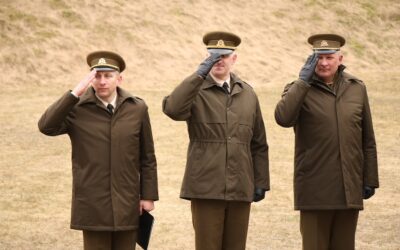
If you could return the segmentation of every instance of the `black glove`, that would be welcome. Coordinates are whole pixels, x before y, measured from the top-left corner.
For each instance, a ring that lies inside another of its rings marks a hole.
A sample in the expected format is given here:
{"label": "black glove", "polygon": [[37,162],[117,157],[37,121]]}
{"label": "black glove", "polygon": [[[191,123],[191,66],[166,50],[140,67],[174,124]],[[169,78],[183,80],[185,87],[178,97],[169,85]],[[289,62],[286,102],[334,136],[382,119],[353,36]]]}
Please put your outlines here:
{"label": "black glove", "polygon": [[197,70],[197,74],[203,78],[204,80],[212,68],[214,64],[218,62],[221,58],[221,54],[215,53],[211,53],[210,56],[205,59],[199,66]]}
{"label": "black glove", "polygon": [[314,73],[318,60],[318,54],[314,53],[313,54],[309,56],[306,62],[302,68],[299,74],[299,78],[304,81],[308,83],[309,83]]}
{"label": "black glove", "polygon": [[368,199],[374,195],[375,193],[375,189],[374,187],[364,186],[363,191],[363,199]]}
{"label": "black glove", "polygon": [[253,201],[256,202],[263,200],[265,198],[265,194],[266,190],[261,188],[257,188],[257,186],[254,191],[254,194]]}

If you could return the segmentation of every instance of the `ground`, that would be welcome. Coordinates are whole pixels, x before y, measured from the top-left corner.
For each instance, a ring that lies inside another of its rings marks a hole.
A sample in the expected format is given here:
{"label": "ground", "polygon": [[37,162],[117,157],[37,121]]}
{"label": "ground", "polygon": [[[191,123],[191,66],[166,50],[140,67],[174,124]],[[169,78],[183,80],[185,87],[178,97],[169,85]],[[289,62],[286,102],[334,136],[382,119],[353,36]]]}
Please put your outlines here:
{"label": "ground", "polygon": [[4,108],[0,115],[1,138],[0,145],[0,249],[82,249],[81,231],[69,230],[71,191],[71,170],[70,143],[67,136],[49,137],[40,134],[36,123],[46,108],[66,91],[73,88],[89,71],[84,58],[91,51],[104,49],[116,51],[124,57],[127,63],[122,87],[145,100],[149,107],[158,162],[160,198],[153,213],[156,219],[150,245],[151,249],[193,249],[194,243],[189,202],[179,199],[179,192],[184,169],[188,141],[185,123],[172,121],[161,112],[161,101],[184,78],[192,73],[205,56],[205,50],[201,40],[205,32],[216,30],[232,31],[242,37],[235,72],[252,85],[258,95],[266,125],[270,154],[271,190],[263,201],[252,206],[247,249],[300,249],[299,216],[293,209],[293,130],[279,127],[275,122],[273,112],[285,84],[295,79],[310,50],[306,38],[313,33],[337,32],[347,38],[343,50],[347,71],[363,80],[368,90],[378,148],[380,187],[373,198],[365,202],[365,209],[360,215],[356,239],[356,248],[366,250],[400,250],[400,174],[398,170],[400,146],[400,86],[400,70],[397,62],[400,57],[400,3],[394,0],[370,1],[364,0],[346,1],[313,0],[297,1],[285,0],[258,1],[254,0],[144,1],[106,0],[102,1],[54,0],[23,1],[17,0],[2,3],[0,9],[0,65],[2,69],[0,98]]}

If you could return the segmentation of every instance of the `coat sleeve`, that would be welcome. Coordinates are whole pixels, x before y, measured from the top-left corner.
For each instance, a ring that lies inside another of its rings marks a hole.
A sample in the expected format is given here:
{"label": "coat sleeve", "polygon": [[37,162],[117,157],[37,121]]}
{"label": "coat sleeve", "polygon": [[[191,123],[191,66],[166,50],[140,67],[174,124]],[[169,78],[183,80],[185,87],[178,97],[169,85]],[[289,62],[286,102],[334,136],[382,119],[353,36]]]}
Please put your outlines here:
{"label": "coat sleeve", "polygon": [[158,193],[157,167],[157,165],[155,154],[154,145],[151,127],[147,106],[143,115],[140,136],[140,178],[141,198],[139,199],[146,200],[159,200]]}
{"label": "coat sleeve", "polygon": [[178,85],[170,95],[164,98],[163,103],[163,112],[173,120],[182,121],[187,120],[191,115],[191,108],[194,101],[199,91],[204,79],[199,76],[195,73],[185,79],[180,85]]}
{"label": "coat sleeve", "polygon": [[39,131],[46,135],[54,136],[67,133],[68,123],[66,119],[72,109],[79,100],[80,99],[72,95],[70,91],[67,91],[63,96],[49,107],[41,117],[38,123]]}
{"label": "coat sleeve", "polygon": [[297,121],[299,114],[305,98],[311,86],[300,79],[296,81],[291,83],[285,86],[283,94],[281,99],[278,103],[275,110],[275,119],[278,124],[283,127],[291,127],[295,125]]}
{"label": "coat sleeve", "polygon": [[263,188],[265,190],[270,190],[269,167],[269,162],[268,147],[265,128],[262,115],[260,108],[259,102],[257,100],[255,123],[253,131],[253,136],[251,142],[251,150],[253,163],[254,173],[255,187],[259,188]]}
{"label": "coat sleeve", "polygon": [[375,137],[374,133],[371,113],[366,88],[364,88],[364,101],[362,123],[362,144],[364,159],[364,185],[377,188],[379,187],[378,175],[378,171],[377,154]]}

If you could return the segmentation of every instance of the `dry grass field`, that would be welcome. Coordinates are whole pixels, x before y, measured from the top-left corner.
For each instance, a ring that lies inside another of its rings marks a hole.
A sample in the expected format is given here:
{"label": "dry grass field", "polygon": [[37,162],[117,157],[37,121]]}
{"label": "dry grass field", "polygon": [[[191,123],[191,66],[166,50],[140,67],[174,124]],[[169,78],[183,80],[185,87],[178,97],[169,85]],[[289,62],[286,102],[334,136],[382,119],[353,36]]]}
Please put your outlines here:
{"label": "dry grass field", "polygon": [[0,99],[4,107],[0,113],[0,249],[82,249],[82,232],[69,229],[71,190],[71,173],[70,144],[67,136],[47,137],[38,132],[37,121],[46,108],[87,74],[86,54],[94,50],[106,49],[120,52],[127,61],[123,88],[145,99],[150,109],[158,163],[160,201],[156,202],[155,223],[150,249],[193,249],[193,235],[189,202],[178,199],[183,174],[188,141],[185,123],[171,121],[161,112],[161,101],[182,79],[194,71],[206,54],[200,38],[206,31],[229,30],[242,36],[242,44],[238,51],[239,57],[235,70],[242,78],[251,83],[259,96],[266,125],[270,152],[271,189],[264,201],[253,205],[249,229],[247,249],[258,250],[300,250],[299,215],[293,208],[293,130],[279,127],[274,121],[273,112],[285,84],[295,78],[310,50],[305,41],[310,34],[321,32],[338,32],[347,38],[347,43],[343,50],[348,71],[364,80],[368,88],[378,148],[380,181],[381,187],[373,198],[365,202],[365,209],[360,215],[356,241],[357,250],[400,250],[400,67],[400,2],[396,0],[301,0],[203,0],[171,1],[153,0],[148,1],[108,0],[99,1],[83,0],[0,0]]}

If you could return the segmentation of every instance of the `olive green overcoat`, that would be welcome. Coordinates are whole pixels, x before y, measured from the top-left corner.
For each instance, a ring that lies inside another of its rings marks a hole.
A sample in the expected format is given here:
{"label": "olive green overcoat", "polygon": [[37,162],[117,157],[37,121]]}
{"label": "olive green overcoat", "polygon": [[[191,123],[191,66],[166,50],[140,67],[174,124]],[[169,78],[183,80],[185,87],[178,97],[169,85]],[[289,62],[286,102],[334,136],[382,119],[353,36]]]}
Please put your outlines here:
{"label": "olive green overcoat", "polygon": [[276,122],[283,127],[294,127],[295,136],[294,202],[296,210],[325,209],[363,209],[363,185],[379,188],[376,144],[366,87],[362,81],[343,71],[345,66],[340,66],[335,82],[336,86],[336,92],[332,90],[315,76],[310,85],[301,80],[294,81],[286,86],[281,99],[276,106],[275,115]]}
{"label": "olive green overcoat", "polygon": [[72,95],[69,91],[47,109],[40,119],[38,124],[41,132],[47,135],[54,136],[68,133],[72,147],[72,163],[73,183],[71,221],[71,229],[77,229],[103,231],[133,230],[137,228],[139,215],[139,200],[158,200],[157,173],[153,141],[147,105],[140,98],[132,96],[121,88],[117,88],[118,94],[117,103],[113,115],[109,114],[106,108],[95,95],[93,88],[89,88],[79,99]]}
{"label": "olive green overcoat", "polygon": [[186,121],[190,140],[187,155],[187,162],[181,190],[181,198],[216,199],[234,201],[252,201],[255,186],[269,191],[269,172],[268,149],[264,124],[257,96],[250,86],[231,73],[231,94],[227,95],[215,82],[209,75],[205,80],[194,73],[186,79],[168,96],[163,100],[163,112],[171,118],[178,121]]}

